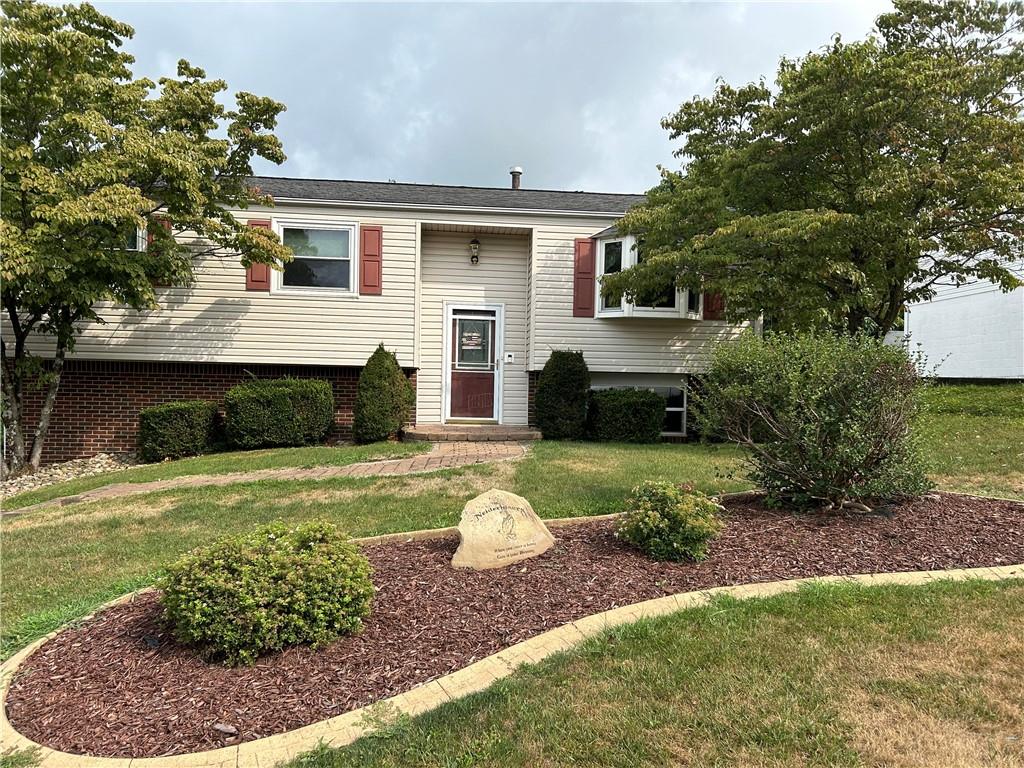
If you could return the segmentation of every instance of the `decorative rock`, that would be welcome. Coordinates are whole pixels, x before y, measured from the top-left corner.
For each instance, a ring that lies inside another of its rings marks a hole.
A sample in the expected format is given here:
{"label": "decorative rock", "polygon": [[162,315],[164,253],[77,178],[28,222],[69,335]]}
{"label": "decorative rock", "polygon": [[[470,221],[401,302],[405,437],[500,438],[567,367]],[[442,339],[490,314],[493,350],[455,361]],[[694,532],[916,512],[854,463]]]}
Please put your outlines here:
{"label": "decorative rock", "polygon": [[497,489],[492,489],[468,502],[463,510],[459,524],[460,544],[451,561],[453,567],[480,570],[503,567],[542,554],[554,545],[554,538],[526,499],[511,493]]}
{"label": "decorative rock", "polygon": [[213,724],[213,729],[227,736],[238,736],[238,729],[228,724],[220,723]]}

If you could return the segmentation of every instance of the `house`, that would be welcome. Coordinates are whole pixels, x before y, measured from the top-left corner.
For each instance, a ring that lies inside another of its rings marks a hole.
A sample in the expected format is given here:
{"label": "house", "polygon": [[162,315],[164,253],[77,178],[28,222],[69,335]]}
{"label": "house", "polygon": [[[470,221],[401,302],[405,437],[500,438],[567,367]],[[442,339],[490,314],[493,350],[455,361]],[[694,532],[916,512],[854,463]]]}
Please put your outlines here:
{"label": "house", "polygon": [[[910,350],[924,353],[928,369],[935,368],[935,375],[943,379],[1024,380],[1024,287],[1005,293],[988,280],[976,280],[961,286],[941,286],[931,300],[910,305],[905,312],[904,334],[909,334]],[[1024,280],[1024,269],[1017,265],[1016,270]]]}
{"label": "house", "polygon": [[140,313],[109,306],[102,313],[108,323],[86,327],[66,365],[44,459],[49,461],[136,448],[139,409],[156,403],[183,398],[221,399],[227,388],[249,377],[304,376],[331,380],[337,401],[337,434],[347,433],[359,370],[379,343],[391,350],[416,385],[415,424],[421,434],[441,424],[492,424],[525,428],[531,423],[532,390],[552,349],[582,349],[597,387],[654,387],[667,396],[666,433],[685,435],[685,379],[705,366],[713,345],[741,333],[742,326],[727,324],[712,298],[673,289],[642,307],[599,296],[600,276],[629,267],[637,257],[631,238],[617,235],[613,223],[643,196],[525,189],[519,183],[521,171],[513,169],[511,187],[495,188],[263,177],[252,182],[275,200],[275,206],[234,212],[251,226],[272,228],[294,251],[297,258],[280,272],[259,264],[246,271],[234,257],[201,259],[192,287],[160,289],[160,310]]}

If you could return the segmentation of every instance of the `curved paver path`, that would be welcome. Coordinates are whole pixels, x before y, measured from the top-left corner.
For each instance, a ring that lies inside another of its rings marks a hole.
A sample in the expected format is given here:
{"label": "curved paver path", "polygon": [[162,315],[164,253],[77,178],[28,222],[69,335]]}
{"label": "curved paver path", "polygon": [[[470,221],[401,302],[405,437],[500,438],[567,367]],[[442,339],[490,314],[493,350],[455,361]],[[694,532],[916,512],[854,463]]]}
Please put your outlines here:
{"label": "curved paver path", "polygon": [[[538,662],[549,656],[569,649],[614,627],[702,605],[723,594],[738,599],[761,598],[798,590],[804,584],[919,585],[941,580],[991,580],[1024,579],[1024,564],[1016,565],[940,571],[901,572],[842,576],[829,576],[731,586],[674,594],[614,609],[577,620],[535,636],[446,675],[374,704],[284,733],[213,750],[156,758],[106,758],[60,752],[38,744],[17,732],[6,718],[6,698],[12,678],[19,666],[57,631],[29,645],[0,666],[0,747],[4,750],[33,751],[40,768],[268,768],[289,760],[322,744],[334,748],[345,746],[376,729],[374,714],[417,715],[485,688],[515,671],[520,665]],[[101,610],[134,598],[135,592],[105,605]]]}
{"label": "curved paver path", "polygon": [[135,483],[115,483],[70,496],[59,497],[40,503],[3,512],[3,516],[17,515],[45,508],[148,493],[158,491],[205,486],[221,486],[265,480],[319,480],[418,474],[470,465],[519,459],[528,451],[526,444],[513,442],[483,441],[479,442],[443,442],[434,444],[429,452],[409,457],[343,465],[306,468],[287,467],[233,473],[185,475],[164,480]]}

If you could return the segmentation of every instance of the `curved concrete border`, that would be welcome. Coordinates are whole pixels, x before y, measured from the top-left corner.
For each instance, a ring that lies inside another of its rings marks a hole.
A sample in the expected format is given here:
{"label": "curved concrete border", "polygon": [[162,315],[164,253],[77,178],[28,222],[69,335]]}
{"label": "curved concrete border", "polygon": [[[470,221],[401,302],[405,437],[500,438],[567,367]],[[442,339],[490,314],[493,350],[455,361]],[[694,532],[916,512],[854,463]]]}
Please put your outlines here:
{"label": "curved concrete border", "polygon": [[[159,758],[104,758],[60,752],[37,744],[16,732],[6,717],[6,697],[14,672],[39,646],[58,633],[54,632],[28,646],[0,666],[0,732],[5,750],[34,750],[41,768],[268,768],[324,744],[334,747],[346,746],[374,729],[372,714],[382,705],[389,714],[417,715],[461,697],[485,689],[523,664],[534,663],[570,648],[613,627],[706,604],[716,596],[727,595],[737,599],[760,598],[798,590],[801,585],[815,583],[853,583],[871,586],[891,584],[918,585],[944,580],[989,580],[1024,579],[1024,564],[966,569],[817,577],[714,588],[665,596],[588,616],[530,638],[461,669],[371,705],[291,731],[219,749]],[[134,599],[138,591],[106,604],[101,610]]]}

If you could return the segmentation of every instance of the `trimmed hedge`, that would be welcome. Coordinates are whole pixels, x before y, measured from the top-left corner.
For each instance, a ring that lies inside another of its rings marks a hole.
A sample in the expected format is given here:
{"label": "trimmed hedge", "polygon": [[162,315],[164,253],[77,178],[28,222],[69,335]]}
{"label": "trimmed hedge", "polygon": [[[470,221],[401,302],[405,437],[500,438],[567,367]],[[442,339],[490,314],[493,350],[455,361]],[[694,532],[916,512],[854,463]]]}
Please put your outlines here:
{"label": "trimmed hedge", "polygon": [[258,656],[299,644],[318,646],[361,629],[362,619],[369,615],[374,590],[369,562],[333,525],[319,520],[290,527],[279,521],[242,537],[226,539],[192,552],[172,564],[158,584],[162,592],[160,600],[176,640],[196,649],[204,658],[233,664],[254,662]]}
{"label": "trimmed hedge", "polygon": [[214,441],[217,422],[217,407],[215,403],[201,400],[192,400],[166,403],[143,409],[140,413],[139,445],[143,461],[152,462],[197,455],[207,451]]}
{"label": "trimmed hedge", "polygon": [[582,351],[555,350],[551,354],[540,375],[535,396],[536,422],[545,439],[582,439],[586,432],[590,374]]}
{"label": "trimmed hedge", "polygon": [[227,440],[233,447],[247,449],[267,447],[294,446],[318,443],[326,438],[333,424],[334,400],[330,383],[324,380],[284,378],[273,380],[255,380],[235,386],[227,392],[224,402]]}
{"label": "trimmed hedge", "polygon": [[665,418],[666,400],[664,396],[650,390],[636,389],[604,389],[591,392],[588,419],[588,435],[591,440],[636,443],[654,443],[659,441]]}
{"label": "trimmed hedge", "polygon": [[704,494],[687,485],[676,485],[666,482],[647,481],[634,488],[626,511],[619,520],[616,530],[616,536],[640,549],[655,560],[679,561],[689,559],[697,562],[706,558],[710,541],[720,533],[724,525],[718,515],[719,506]]}
{"label": "trimmed hedge", "polygon": [[395,354],[387,350],[381,343],[368,360],[359,377],[353,415],[353,437],[357,443],[368,443],[385,440],[396,436],[408,419],[415,396],[413,388],[398,363]]}

